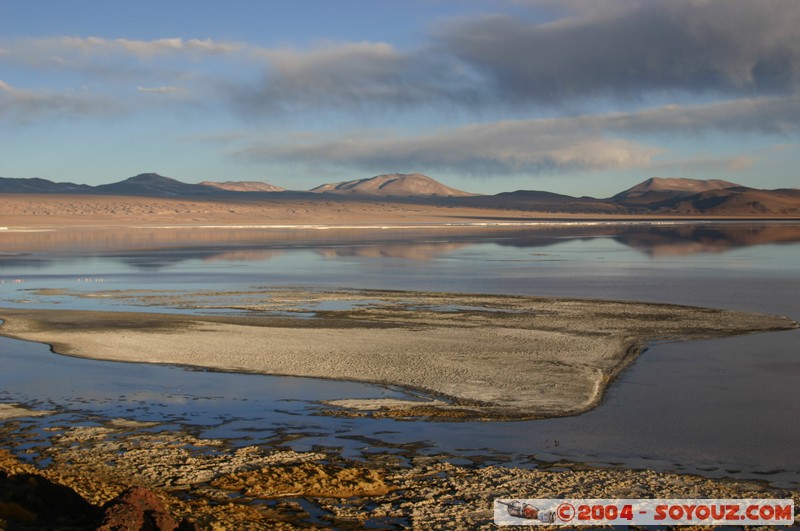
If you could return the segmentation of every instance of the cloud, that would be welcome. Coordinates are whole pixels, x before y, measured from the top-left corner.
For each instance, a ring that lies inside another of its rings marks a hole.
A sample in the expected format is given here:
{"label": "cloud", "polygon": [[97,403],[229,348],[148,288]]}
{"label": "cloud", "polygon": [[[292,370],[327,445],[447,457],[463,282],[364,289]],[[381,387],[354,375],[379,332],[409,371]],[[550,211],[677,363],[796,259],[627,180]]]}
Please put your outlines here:
{"label": "cloud", "polygon": [[726,160],[722,161],[724,164],[724,168],[730,171],[743,171],[752,168],[756,161],[755,157],[745,156],[734,156],[736,157],[731,157]]}
{"label": "cloud", "polygon": [[223,43],[214,41],[210,39],[191,39],[185,40],[178,38],[171,38],[148,41],[144,41],[123,39],[115,39],[112,44],[118,46],[127,52],[136,55],[146,57],[165,53],[182,52],[187,52],[192,54],[207,55],[213,55],[233,53],[241,50],[242,46],[236,43]]}
{"label": "cloud", "polygon": [[454,171],[467,174],[488,175],[531,173],[556,173],[560,172],[649,166],[651,159],[659,150],[629,140],[605,137],[573,131],[568,139],[561,132],[551,131],[549,125],[540,121],[510,121],[466,126],[434,135],[383,139],[352,139],[285,144],[274,144],[251,147],[240,152],[240,156],[257,161],[270,161],[279,160],[315,164],[336,165],[378,171],[410,171],[421,168],[427,170]]}
{"label": "cloud", "polygon": [[763,134],[792,135],[800,132],[800,96],[748,98],[701,105],[670,105],[628,113],[620,113],[574,118],[584,122],[584,127],[591,127],[631,135],[666,135],[670,136],[691,134],[696,135],[712,132],[743,134]]}
{"label": "cloud", "polygon": [[264,61],[264,77],[262,83],[249,87],[238,87],[233,90],[235,101],[248,112],[265,112],[307,110],[337,110],[356,108],[391,109],[440,104],[474,102],[481,97],[482,88],[474,84],[457,62],[448,57],[431,52],[401,52],[390,44],[379,42],[350,43],[321,45],[311,50],[272,50],[262,49],[254,51],[254,56]]}
{"label": "cloud", "polygon": [[149,87],[144,87],[140,86],[136,88],[138,92],[147,94],[166,95],[182,94],[187,92],[187,90],[183,88],[171,86]]}
{"label": "cloud", "polygon": [[[0,118],[25,123],[63,117],[74,119],[91,119],[128,116],[133,112],[154,109],[161,111],[176,110],[194,112],[205,104],[219,103],[220,99],[215,83],[218,77],[213,68],[200,63],[202,58],[224,54],[237,54],[244,45],[210,40],[173,38],[152,40],[108,39],[93,37],[57,37],[53,38],[20,39],[3,42],[2,48],[8,52],[0,56],[0,61],[10,65],[9,74],[23,80],[36,79],[37,87],[5,86],[0,94]],[[38,70],[32,78],[27,74],[30,69]]]}
{"label": "cloud", "polygon": [[124,112],[123,106],[104,97],[85,93],[17,89],[0,79],[0,118],[8,118],[19,123],[27,123],[38,119],[71,118],[92,116],[105,118],[118,115]]}
{"label": "cloud", "polygon": [[[509,116],[511,112],[538,112],[577,103],[583,106],[597,97],[616,102],[680,100],[699,95],[709,99],[791,95],[800,91],[800,2],[794,0],[525,0],[522,16],[486,15],[439,24],[418,47],[404,50],[384,42],[319,43],[309,49],[263,48],[253,44],[205,39],[168,38],[148,40],[64,37],[0,41],[0,60],[42,68],[49,72],[80,71],[89,81],[98,80],[112,85],[121,81],[138,86],[185,86],[185,78],[195,79],[193,92],[234,104],[239,113],[253,120],[274,114],[328,113],[339,118],[361,111],[370,118],[411,111],[448,117],[453,114]],[[220,61],[204,61],[215,56]]]}
{"label": "cloud", "polygon": [[249,53],[249,48],[244,43],[220,42],[209,39],[191,39],[171,38],[150,40],[110,39],[95,37],[60,37],[19,39],[0,42],[7,53],[0,55],[0,61],[16,68],[39,70],[51,79],[56,81],[66,75],[78,74],[83,82],[97,86],[115,87],[135,85],[144,86],[159,85],[164,86],[182,84],[191,79],[194,83],[209,86],[221,75],[215,72],[225,62],[235,62]]}
{"label": "cloud", "polygon": [[652,169],[658,171],[678,171],[682,172],[693,171],[716,171],[737,172],[747,170],[753,167],[756,161],[755,157],[747,156],[717,157],[696,156],[696,157],[666,161],[653,164]]}
{"label": "cloud", "polygon": [[[688,115],[679,108],[660,107],[631,119],[631,114],[604,115],[602,120],[583,119],[595,138],[604,137],[608,128],[631,134],[672,134],[676,131],[702,132],[711,127],[727,131],[794,132],[799,111],[786,105],[800,89],[800,1],[791,0],[519,0],[521,16],[490,15],[468,18],[442,24],[414,49],[402,49],[385,42],[320,43],[308,49],[262,48],[253,44],[205,39],[166,38],[150,40],[62,37],[0,41],[0,61],[17,67],[41,69],[56,87],[75,82],[72,73],[79,73],[79,81],[110,99],[128,97],[133,86],[150,105],[156,100],[145,95],[176,95],[182,92],[178,87],[192,87],[183,98],[161,98],[163,106],[194,102],[196,108],[232,108],[249,120],[265,120],[275,115],[297,121],[322,118],[327,123],[362,118],[377,123],[400,116],[407,122],[429,123],[458,117],[519,117],[588,109],[595,97],[606,97],[605,109],[636,99],[638,108],[669,100],[685,102],[700,94],[704,100],[722,102],[696,111],[703,114]],[[48,92],[51,100],[61,93]],[[30,93],[45,98],[44,91]],[[748,107],[759,108],[760,116]]]}
{"label": "cloud", "polygon": [[[542,23],[504,15],[484,16],[451,24],[437,34],[439,45],[447,52],[487,76],[499,94],[516,102],[552,103],[599,96],[634,98],[665,91],[743,95],[792,93],[797,89],[800,76],[800,2],[793,0],[641,0],[622,2],[564,2],[571,11],[557,19]],[[558,5],[551,2],[533,2],[537,5]]]}
{"label": "cloud", "polygon": [[[333,140],[312,135],[289,138],[287,144],[276,141],[250,147],[239,152],[239,156],[260,162],[277,160],[320,165],[333,165],[379,171],[411,171],[419,168],[479,175],[509,175],[527,173],[553,173],[654,167],[654,157],[664,154],[664,150],[642,141],[666,136],[672,138],[713,132],[788,135],[800,132],[800,97],[748,99],[704,105],[688,106],[673,105],[634,112],[555,118],[506,121],[469,125],[424,135],[395,137],[365,133],[349,139]],[[753,163],[746,157],[738,156],[718,159],[704,157],[659,163],[661,167],[741,170]]]}
{"label": "cloud", "polygon": [[151,40],[109,39],[94,37],[85,37],[66,36],[53,38],[23,39],[15,42],[8,55],[13,55],[15,59],[35,65],[66,63],[74,61],[73,56],[77,55],[88,60],[111,56],[133,56],[138,59],[149,59],[161,56],[174,56],[180,54],[199,57],[235,53],[243,49],[243,45],[237,43],[219,42],[209,39],[192,39],[168,38]]}
{"label": "cloud", "polygon": [[463,19],[439,26],[426,42],[411,50],[400,50],[388,43],[368,42],[321,45],[309,50],[252,49],[252,56],[263,61],[263,79],[248,86],[231,84],[228,88],[239,109],[249,116],[279,112],[330,112],[419,110],[438,114],[531,111],[601,98],[613,100],[664,101],[665,97],[740,98],[794,94],[800,87],[800,1],[793,0],[663,0],[567,1],[540,0],[526,3],[533,8],[547,7],[552,16],[544,21],[531,21],[529,17],[490,15]]}

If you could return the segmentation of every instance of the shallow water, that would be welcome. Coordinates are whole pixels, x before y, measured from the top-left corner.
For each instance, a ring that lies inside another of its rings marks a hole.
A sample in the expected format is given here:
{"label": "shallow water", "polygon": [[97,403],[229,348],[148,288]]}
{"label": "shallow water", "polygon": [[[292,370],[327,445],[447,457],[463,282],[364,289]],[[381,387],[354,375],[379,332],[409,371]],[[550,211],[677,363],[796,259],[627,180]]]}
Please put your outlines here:
{"label": "shallow water", "polygon": [[[68,411],[68,418],[130,418],[186,426],[204,436],[231,438],[235,444],[283,444],[302,451],[323,445],[353,457],[414,447],[416,451],[531,465],[559,459],[696,472],[708,475],[765,479],[779,485],[800,486],[800,422],[796,386],[800,378],[800,330],[694,342],[654,345],[616,380],[600,407],[579,417],[523,422],[441,422],[343,418],[319,415],[321,399],[404,395],[402,390],[345,382],[191,371],[182,368],[100,362],[52,355],[45,346],[0,338],[0,400]],[[44,288],[66,289],[91,295],[104,290],[232,290],[286,286],[437,290],[657,301],[776,313],[800,319],[800,224],[673,223],[658,225],[609,224],[458,233],[336,235],[336,239],[287,237],[255,231],[243,238],[209,242],[178,238],[143,249],[122,249],[82,236],[80,246],[59,246],[57,239],[45,241],[35,253],[0,257],[0,306],[85,309],[154,310],[109,298],[83,298],[35,291]],[[58,423],[66,417],[59,415],[36,424]]]}

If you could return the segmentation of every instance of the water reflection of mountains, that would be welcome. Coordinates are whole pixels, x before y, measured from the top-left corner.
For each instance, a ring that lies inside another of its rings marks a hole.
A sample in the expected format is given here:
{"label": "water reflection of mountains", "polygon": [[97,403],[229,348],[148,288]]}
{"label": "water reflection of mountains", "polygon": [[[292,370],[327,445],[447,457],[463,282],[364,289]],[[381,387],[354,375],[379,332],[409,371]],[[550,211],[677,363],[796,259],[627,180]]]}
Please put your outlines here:
{"label": "water reflection of mountains", "polygon": [[710,223],[703,224],[633,225],[619,225],[561,228],[548,230],[546,234],[528,234],[518,238],[499,240],[497,244],[518,247],[545,247],[573,239],[611,238],[615,241],[654,257],[688,255],[703,253],[720,253],[743,247],[770,244],[784,244],[800,242],[800,225],[785,223]]}
{"label": "water reflection of mountains", "polygon": [[420,261],[432,260],[439,256],[465,247],[471,243],[419,243],[399,242],[395,243],[377,242],[364,242],[356,245],[332,245],[326,246],[310,245],[306,246],[295,245],[285,248],[224,250],[216,248],[197,248],[182,250],[149,251],[145,253],[115,253],[104,256],[118,259],[129,265],[142,269],[158,269],[188,260],[201,260],[205,262],[232,262],[253,261],[264,262],[285,254],[287,250],[298,250],[305,249],[325,258],[345,258],[349,257],[387,259],[393,258]]}
{"label": "water reflection of mountains", "polygon": [[733,249],[756,245],[800,242],[800,223],[682,223],[661,225],[625,224],[579,225],[441,230],[406,230],[375,232],[338,230],[324,231],[283,231],[218,229],[214,230],[146,230],[134,232],[94,231],[76,231],[29,233],[0,233],[0,267],[35,267],[48,261],[49,254],[76,258],[90,256],[116,260],[141,269],[158,269],[189,260],[212,262],[268,261],[292,249],[305,249],[327,258],[355,258],[430,260],[476,244],[484,243],[523,248],[542,248],[577,239],[609,238],[653,257],[725,252]]}
{"label": "water reflection of mountains", "polygon": [[800,241],[800,226],[794,225],[732,225],[734,226],[661,227],[656,231],[646,234],[632,232],[614,237],[617,241],[655,257],[665,256],[690,255],[700,253],[720,253],[739,248],[758,245],[795,243]]}

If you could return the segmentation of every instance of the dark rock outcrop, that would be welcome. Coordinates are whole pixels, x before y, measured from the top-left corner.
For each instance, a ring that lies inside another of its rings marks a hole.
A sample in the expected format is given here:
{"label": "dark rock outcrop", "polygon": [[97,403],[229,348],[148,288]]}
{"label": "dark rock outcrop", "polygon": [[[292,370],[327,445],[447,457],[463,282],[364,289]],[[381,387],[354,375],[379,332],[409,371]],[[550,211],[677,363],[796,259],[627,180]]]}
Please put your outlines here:
{"label": "dark rock outcrop", "polygon": [[0,529],[8,531],[28,531],[47,529],[57,529],[63,531],[93,530],[112,531],[195,531],[199,529],[195,523],[185,519],[179,522],[169,513],[164,504],[155,492],[143,487],[132,487],[100,508],[90,503],[69,487],[55,483],[38,474],[25,473],[10,475],[0,471]]}
{"label": "dark rock outcrop", "polygon": [[86,501],[72,489],[55,483],[37,474],[18,474],[9,476],[0,471],[0,521],[5,521],[5,526],[0,524],[0,528],[10,530],[38,530],[43,529],[78,530],[93,529],[102,519],[102,510]]}
{"label": "dark rock outcrop", "polygon": [[167,510],[162,501],[153,491],[143,487],[131,487],[114,499],[104,505],[104,513],[102,522],[96,531],[126,531],[130,530],[147,531],[188,531],[198,529],[194,524],[186,520],[178,523]]}

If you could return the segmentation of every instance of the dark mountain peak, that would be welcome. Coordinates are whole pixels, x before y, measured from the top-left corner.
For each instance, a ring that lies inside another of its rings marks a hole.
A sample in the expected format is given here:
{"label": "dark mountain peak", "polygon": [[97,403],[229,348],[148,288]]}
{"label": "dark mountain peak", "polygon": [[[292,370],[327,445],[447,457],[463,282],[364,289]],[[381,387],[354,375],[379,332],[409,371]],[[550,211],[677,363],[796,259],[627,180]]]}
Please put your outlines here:
{"label": "dark mountain peak", "polygon": [[162,196],[207,195],[214,192],[210,187],[186,183],[151,172],[152,173],[143,173],[115,183],[95,187],[94,191],[99,193],[110,194],[129,195]]}

